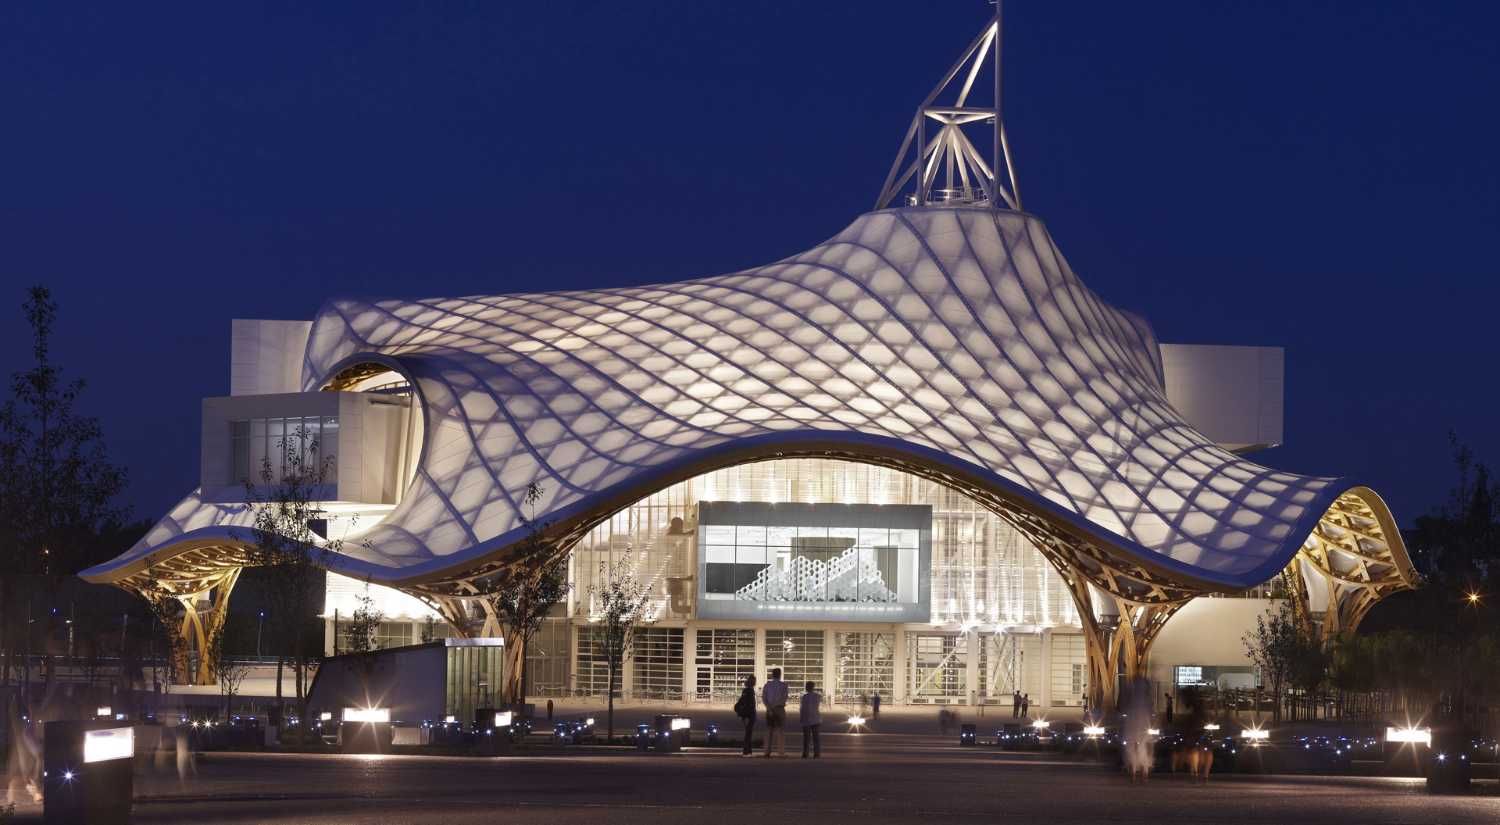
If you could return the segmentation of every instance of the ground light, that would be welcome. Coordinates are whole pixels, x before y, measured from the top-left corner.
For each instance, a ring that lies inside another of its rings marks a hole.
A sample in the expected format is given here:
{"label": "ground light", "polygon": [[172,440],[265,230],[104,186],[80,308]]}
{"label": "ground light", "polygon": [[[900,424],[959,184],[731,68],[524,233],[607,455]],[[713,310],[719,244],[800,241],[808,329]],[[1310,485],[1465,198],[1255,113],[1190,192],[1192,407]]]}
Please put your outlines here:
{"label": "ground light", "polygon": [[1387,727],[1386,734],[1386,741],[1394,743],[1419,744],[1431,747],[1431,728],[1415,728],[1411,727],[1401,728]]}
{"label": "ground light", "polygon": [[344,708],[342,718],[343,722],[390,723],[390,710],[386,708]]}
{"label": "ground light", "polygon": [[862,727],[866,724],[866,718],[858,714],[853,714],[848,717],[847,723],[852,733],[858,733]]}

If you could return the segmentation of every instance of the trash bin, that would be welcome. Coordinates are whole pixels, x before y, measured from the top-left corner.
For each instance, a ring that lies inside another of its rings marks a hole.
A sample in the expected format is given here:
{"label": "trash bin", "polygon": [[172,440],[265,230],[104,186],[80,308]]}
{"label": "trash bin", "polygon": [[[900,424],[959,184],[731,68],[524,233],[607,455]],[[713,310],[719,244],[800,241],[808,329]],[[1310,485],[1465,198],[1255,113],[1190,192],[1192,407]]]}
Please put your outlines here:
{"label": "trash bin", "polygon": [[133,799],[134,751],[134,728],[113,719],[45,722],[43,763],[44,823],[74,823],[83,822],[105,825],[128,823]]}
{"label": "trash bin", "polygon": [[970,723],[961,724],[960,731],[959,744],[962,746],[972,746],[977,744],[977,728],[976,724]]}

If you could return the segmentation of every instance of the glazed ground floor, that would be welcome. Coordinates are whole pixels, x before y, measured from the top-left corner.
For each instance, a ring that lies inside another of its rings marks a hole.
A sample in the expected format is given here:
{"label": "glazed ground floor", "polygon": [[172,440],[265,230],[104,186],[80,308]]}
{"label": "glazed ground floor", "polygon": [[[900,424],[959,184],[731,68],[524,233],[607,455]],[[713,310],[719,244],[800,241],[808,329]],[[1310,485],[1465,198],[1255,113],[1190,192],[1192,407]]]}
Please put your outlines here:
{"label": "glazed ground floor", "polygon": [[[747,675],[762,681],[773,667],[797,690],[809,680],[836,705],[855,705],[878,694],[884,703],[918,705],[1010,705],[1017,691],[1029,697],[1032,709],[1082,708],[1087,690],[1088,664],[1084,638],[1078,626],[1019,626],[852,623],[688,621],[661,621],[641,629],[615,683],[619,696],[626,700],[721,703],[734,701]],[[1244,637],[1269,605],[1267,599],[1205,598],[1189,603],[1168,623],[1153,648],[1149,672],[1158,699],[1186,684],[1238,687],[1252,685],[1255,677],[1244,650]],[[528,697],[604,696],[609,687],[608,666],[596,627],[584,619],[549,618],[528,649]],[[379,641],[385,646],[414,643],[426,635],[445,635],[445,626],[395,620],[382,625]],[[328,626],[330,653],[335,635],[331,619]]]}

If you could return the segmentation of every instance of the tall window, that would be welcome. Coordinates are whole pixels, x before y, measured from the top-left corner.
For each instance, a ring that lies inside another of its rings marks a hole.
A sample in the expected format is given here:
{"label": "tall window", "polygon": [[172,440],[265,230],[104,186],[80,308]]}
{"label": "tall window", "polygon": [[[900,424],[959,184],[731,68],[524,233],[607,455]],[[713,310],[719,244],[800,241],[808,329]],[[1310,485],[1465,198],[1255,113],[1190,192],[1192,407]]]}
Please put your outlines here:
{"label": "tall window", "polygon": [[337,417],[306,416],[302,417],[262,418],[230,421],[231,451],[231,483],[261,483],[263,466],[269,459],[272,478],[278,481],[287,475],[286,457],[289,452],[303,463],[307,473],[314,477],[321,474],[323,483],[337,484],[337,463],[333,459],[337,451],[339,426]]}
{"label": "tall window", "polygon": [[787,630],[771,629],[766,631],[765,652],[766,670],[779,666],[783,671],[783,680],[788,684],[791,695],[798,696],[802,693],[806,681],[812,681],[819,692],[828,692],[828,687],[824,682],[824,632],[820,630]]}

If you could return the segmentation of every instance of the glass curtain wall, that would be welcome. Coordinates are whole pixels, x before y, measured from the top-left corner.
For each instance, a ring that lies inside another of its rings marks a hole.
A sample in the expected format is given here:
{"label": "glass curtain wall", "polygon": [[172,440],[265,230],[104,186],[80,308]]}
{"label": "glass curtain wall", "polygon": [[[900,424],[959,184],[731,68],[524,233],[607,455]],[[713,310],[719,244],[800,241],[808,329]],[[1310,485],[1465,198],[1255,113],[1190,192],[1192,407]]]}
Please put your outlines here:
{"label": "glass curtain wall", "polygon": [[741,690],[746,676],[756,675],[755,664],[755,631],[751,629],[700,629],[696,633],[696,696],[700,699],[735,701]]}
{"label": "glass curtain wall", "polygon": [[[903,504],[932,506],[931,619],[938,624],[1078,625],[1078,618],[1068,589],[1043,556],[1012,527],[967,496],[942,485],[898,470],[833,459],[783,459],[739,465],[701,475],[648,496],[596,527],[575,547],[573,561],[577,593],[588,594],[611,566],[624,560],[650,588],[649,614],[655,619],[690,618],[696,596],[694,547],[698,503],[702,501],[832,504]],[[598,607],[587,594],[575,603],[578,616],[589,616]]]}
{"label": "glass curtain wall", "polygon": [[817,691],[826,692],[824,669],[824,632],[820,630],[792,630],[768,629],[766,633],[765,650],[766,671],[778,667],[783,670],[783,680],[788,684],[790,696],[800,696],[807,681],[813,682]]}

